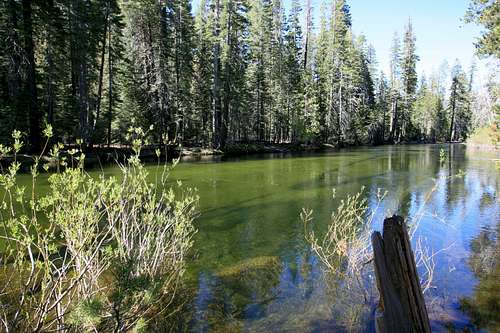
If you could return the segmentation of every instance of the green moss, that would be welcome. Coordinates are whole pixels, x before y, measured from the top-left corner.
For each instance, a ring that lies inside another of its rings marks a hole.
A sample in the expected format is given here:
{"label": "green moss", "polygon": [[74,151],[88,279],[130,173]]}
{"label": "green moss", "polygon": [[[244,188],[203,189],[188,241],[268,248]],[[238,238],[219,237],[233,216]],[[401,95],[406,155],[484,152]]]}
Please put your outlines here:
{"label": "green moss", "polygon": [[483,328],[491,332],[500,332],[500,244],[498,240],[498,232],[500,229],[500,223],[495,230],[484,230],[471,242],[471,256],[469,260],[469,265],[479,281],[472,296],[460,300],[460,308],[471,317],[471,322],[478,330]]}
{"label": "green moss", "polygon": [[258,302],[272,298],[272,290],[279,282],[279,275],[281,271],[281,262],[278,257],[270,256],[262,256],[245,260],[218,272],[217,276],[222,282],[224,289],[234,291],[233,300],[237,307],[243,307],[255,300]]}
{"label": "green moss", "polygon": [[236,264],[229,267],[223,269],[218,272],[218,276],[223,279],[231,279],[236,277],[240,277],[253,271],[260,270],[272,269],[279,265],[280,261],[278,257],[274,256],[261,256],[259,257],[251,258],[240,262]]}
{"label": "green moss", "polygon": [[481,278],[473,296],[473,297],[461,300],[460,304],[463,311],[467,313],[471,318],[472,323],[478,328],[485,328],[491,332],[500,332],[500,265],[495,267],[491,273],[485,275]]}

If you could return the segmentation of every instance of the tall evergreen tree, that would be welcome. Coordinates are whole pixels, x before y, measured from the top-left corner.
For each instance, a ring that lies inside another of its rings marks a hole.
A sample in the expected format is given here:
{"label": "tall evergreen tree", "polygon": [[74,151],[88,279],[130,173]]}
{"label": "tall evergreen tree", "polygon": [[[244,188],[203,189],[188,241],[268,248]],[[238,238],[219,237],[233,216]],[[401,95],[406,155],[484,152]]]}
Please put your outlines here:
{"label": "tall evergreen tree", "polygon": [[222,19],[222,76],[223,83],[222,118],[222,130],[221,139],[223,147],[228,139],[232,140],[247,136],[247,133],[240,133],[241,127],[246,126],[247,115],[243,111],[246,107],[246,103],[245,99],[247,95],[245,84],[246,65],[244,60],[245,54],[243,41],[246,32],[247,26],[245,17],[243,16],[247,10],[246,2],[235,0],[224,0]]}
{"label": "tall evergreen tree", "polygon": [[299,19],[301,8],[298,0],[293,0],[287,26],[284,32],[285,36],[284,68],[285,82],[285,87],[284,91],[285,97],[286,118],[289,125],[284,139],[287,141],[295,141],[301,137],[304,131],[303,126],[304,126],[303,107],[303,78],[302,74],[303,68],[302,57],[302,32]]}
{"label": "tall evergreen tree", "polygon": [[467,79],[458,60],[452,70],[452,81],[450,89],[449,106],[450,118],[449,141],[466,140],[470,130],[471,116],[470,112]]}
{"label": "tall evergreen tree", "polygon": [[375,96],[375,105],[373,113],[369,123],[371,123],[369,135],[370,135],[370,141],[375,144],[380,144],[385,142],[388,131],[388,127],[390,115],[390,109],[389,88],[387,80],[384,73],[382,71],[379,76],[378,83]]}
{"label": "tall evergreen tree", "polygon": [[314,121],[316,129],[315,132],[317,141],[326,142],[328,139],[331,122],[327,112],[329,99],[328,94],[329,81],[328,79],[330,69],[333,65],[333,59],[329,55],[329,31],[327,25],[326,11],[323,4],[322,13],[320,20],[320,29],[316,41],[315,63],[314,70],[315,94],[315,114]]}
{"label": "tall evergreen tree", "polygon": [[411,20],[409,20],[405,28],[403,43],[403,53],[401,61],[401,75],[403,99],[403,106],[399,121],[401,128],[399,135],[398,141],[401,141],[402,137],[411,138],[414,134],[412,133],[414,129],[411,123],[411,117],[416,96],[417,83],[418,81],[416,69],[416,63],[419,59],[416,53],[416,39],[413,30]]}
{"label": "tall evergreen tree", "polygon": [[400,116],[399,114],[399,110],[401,107],[399,104],[400,97],[401,77],[401,70],[400,66],[401,62],[401,52],[400,39],[397,33],[395,33],[393,39],[391,48],[390,65],[390,88],[391,110],[390,124],[389,133],[389,140],[393,142],[399,137],[400,122],[399,121]]}
{"label": "tall evergreen tree", "polygon": [[171,67],[174,71],[172,104],[177,138],[182,140],[185,136],[186,123],[191,116],[192,105],[191,88],[193,72],[194,28],[194,21],[191,11],[191,5],[189,0],[176,0],[169,2],[169,22],[172,26],[172,62]]}
{"label": "tall evergreen tree", "polygon": [[201,0],[197,12],[195,19],[195,32],[196,30],[194,57],[193,62],[193,81],[192,85],[193,103],[193,110],[190,116],[185,121],[186,129],[194,139],[203,144],[208,144],[211,140],[212,133],[211,118],[211,113],[212,97],[211,93],[213,65],[212,56],[213,58],[212,39],[212,32],[210,28],[212,21],[208,0]]}
{"label": "tall evergreen tree", "polygon": [[[166,138],[180,140],[186,145],[208,145],[222,149],[231,142],[254,140],[270,142],[310,142],[340,145],[368,143],[397,142],[418,138],[428,140],[463,140],[471,129],[468,117],[476,104],[470,75],[455,75],[449,100],[445,108],[445,70],[417,86],[415,35],[410,21],[406,27],[402,44],[397,33],[392,44],[389,76],[378,74],[375,51],[365,38],[353,34],[348,0],[336,0],[330,5],[323,4],[317,32],[313,29],[312,2],[293,0],[285,5],[282,0],[199,0],[197,10],[193,14],[189,0],[45,0],[6,0],[0,3],[0,30],[5,38],[0,39],[0,141],[7,141],[15,127],[26,133],[33,149],[39,141],[42,123],[47,122],[53,126],[58,140],[71,143],[82,137],[85,146],[126,141],[126,129],[132,125],[150,128],[151,142],[164,143]],[[490,7],[485,4],[475,18],[491,15]]]}
{"label": "tall evergreen tree", "polygon": [[248,37],[249,57],[247,76],[247,88],[249,92],[250,100],[249,106],[251,110],[254,135],[253,137],[258,140],[265,140],[269,137],[270,131],[270,126],[269,117],[272,116],[269,111],[269,104],[270,96],[269,91],[271,83],[270,45],[272,33],[272,29],[271,3],[259,0],[253,0],[249,2],[250,9],[248,13],[249,29]]}
{"label": "tall evergreen tree", "polygon": [[480,55],[490,55],[494,56],[498,59],[500,59],[500,49],[498,46],[500,43],[500,22],[499,18],[500,12],[498,0],[471,0],[470,4],[465,16],[466,22],[474,22],[481,25],[485,28],[476,44],[475,44]]}

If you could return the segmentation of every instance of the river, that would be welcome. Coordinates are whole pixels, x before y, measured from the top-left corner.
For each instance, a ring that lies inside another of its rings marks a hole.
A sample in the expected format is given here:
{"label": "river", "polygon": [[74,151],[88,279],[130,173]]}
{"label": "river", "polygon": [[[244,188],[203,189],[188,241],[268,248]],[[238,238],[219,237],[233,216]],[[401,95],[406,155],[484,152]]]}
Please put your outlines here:
{"label": "river", "polygon": [[[499,190],[500,176],[497,152],[467,151],[464,145],[419,145],[364,147],[314,154],[249,156],[244,158],[210,159],[194,162],[182,161],[170,175],[172,182],[180,180],[185,184],[197,188],[200,199],[200,216],[195,222],[198,229],[186,276],[191,292],[187,294],[186,310],[181,312],[186,330],[195,331],[315,332],[324,330],[349,331],[373,331],[373,311],[378,297],[373,289],[362,297],[348,291],[350,285],[329,280],[305,239],[300,213],[303,208],[313,210],[313,227],[320,236],[326,230],[332,212],[346,195],[356,193],[364,186],[364,195],[373,209],[376,205],[376,193],[381,189],[388,193],[377,209],[372,229],[380,230],[383,217],[396,213],[412,220],[419,219],[420,223],[413,239],[413,247],[419,241],[432,257],[434,265],[432,281],[425,295],[434,331],[445,331],[450,327],[465,329],[474,323],[488,330],[496,330],[484,316],[498,319],[498,313],[467,312],[464,305],[488,303],[480,287],[485,284],[498,305],[500,288],[496,275],[500,247],[497,236],[500,220]],[[106,168],[105,174],[119,174],[118,168]],[[373,284],[373,275],[366,274],[364,284]],[[422,264],[419,268],[421,276],[427,275]],[[440,158],[440,149],[445,150],[445,159]],[[332,189],[337,192],[332,198]]]}

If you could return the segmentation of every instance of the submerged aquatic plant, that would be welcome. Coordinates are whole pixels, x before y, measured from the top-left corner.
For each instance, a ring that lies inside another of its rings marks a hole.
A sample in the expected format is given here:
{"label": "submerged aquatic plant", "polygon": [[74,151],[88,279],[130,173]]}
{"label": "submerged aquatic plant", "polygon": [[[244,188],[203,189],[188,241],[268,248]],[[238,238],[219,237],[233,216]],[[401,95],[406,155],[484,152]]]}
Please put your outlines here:
{"label": "submerged aquatic plant", "polygon": [[[370,308],[375,297],[374,292],[373,268],[370,264],[373,259],[371,240],[374,218],[389,192],[378,189],[375,196],[374,205],[370,207],[364,195],[364,187],[361,191],[342,200],[331,216],[327,231],[322,237],[318,237],[312,228],[313,212],[309,210],[303,209],[301,216],[304,226],[305,237],[313,252],[322,264],[328,284],[333,284],[332,288],[336,306],[341,300],[345,300],[342,310],[332,312],[345,315],[339,315],[339,319],[345,328],[351,331],[362,330],[362,324],[370,312]],[[414,244],[414,252],[416,264],[420,275],[420,282],[424,294],[433,288],[434,272],[436,264],[434,259],[436,255],[451,248],[453,243],[447,247],[436,251],[429,248],[424,239],[416,234],[423,217],[428,215],[426,211],[426,206],[439,187],[439,183],[436,179],[434,185],[424,196],[421,208],[412,216],[407,218],[408,231],[410,238]],[[464,173],[460,170],[456,175],[443,177],[444,180],[463,177]],[[429,216],[443,224],[447,222],[433,213]]]}
{"label": "submerged aquatic plant", "polygon": [[441,164],[445,162],[447,157],[447,155],[444,149],[442,148],[441,147],[439,154],[439,160]]}
{"label": "submerged aquatic plant", "polygon": [[469,264],[475,276],[479,280],[474,292],[471,296],[460,299],[460,309],[470,316],[472,323],[478,331],[482,329],[492,332],[498,332],[500,329],[500,242],[499,238],[500,228],[499,222],[494,230],[482,230],[478,236],[472,241],[471,246],[472,255],[469,259]]}
{"label": "submerged aquatic plant", "polygon": [[[312,210],[303,209],[301,216],[305,230],[304,234],[313,251],[328,271],[332,273],[345,275],[346,274],[356,275],[360,270],[362,266],[370,261],[370,235],[372,228],[372,223],[380,204],[388,193],[378,188],[376,195],[377,199],[376,206],[370,211],[367,200],[364,196],[364,188],[359,192],[342,199],[336,210],[332,212],[328,229],[322,238],[318,238],[311,226],[312,220]],[[336,195],[334,189],[333,194],[334,199]]]}
{"label": "submerged aquatic plant", "polygon": [[[359,192],[342,199],[336,210],[332,212],[328,228],[323,237],[317,237],[312,227],[312,211],[303,209],[300,217],[304,223],[304,231],[306,239],[310,245],[313,252],[322,264],[325,272],[326,281],[336,305],[339,309],[333,309],[333,315],[337,317],[335,321],[350,331],[358,331],[369,314],[369,302],[371,298],[373,283],[366,282],[366,278],[371,279],[369,271],[365,269],[372,260],[370,237],[374,218],[380,204],[388,193],[378,188],[376,195],[377,201],[375,208],[370,209],[367,200],[364,196],[364,187]],[[335,198],[335,190],[332,197]]]}
{"label": "submerged aquatic plant", "polygon": [[[68,331],[99,330],[120,332],[145,329],[150,321],[160,314],[168,316],[185,269],[185,258],[192,245],[192,237],[196,231],[192,222],[195,217],[198,198],[193,189],[184,189],[180,183],[175,189],[167,183],[170,167],[165,165],[158,180],[150,182],[149,172],[138,160],[145,132],[139,129],[131,129],[134,153],[121,168],[121,177],[92,177],[83,169],[85,154],[79,149],[68,150],[68,156],[61,156],[61,146],[56,144],[49,154],[62,168],[48,178],[50,189],[48,195],[41,197],[36,196],[41,156],[37,157],[31,169],[32,181],[29,193],[15,181],[20,165],[16,158],[22,145],[20,132],[13,134],[14,143],[11,148],[0,147],[0,158],[11,153],[15,161],[0,174],[1,198],[0,213],[1,226],[0,233],[0,321],[5,332],[32,331]],[[44,132],[48,141],[52,132],[50,127]]]}

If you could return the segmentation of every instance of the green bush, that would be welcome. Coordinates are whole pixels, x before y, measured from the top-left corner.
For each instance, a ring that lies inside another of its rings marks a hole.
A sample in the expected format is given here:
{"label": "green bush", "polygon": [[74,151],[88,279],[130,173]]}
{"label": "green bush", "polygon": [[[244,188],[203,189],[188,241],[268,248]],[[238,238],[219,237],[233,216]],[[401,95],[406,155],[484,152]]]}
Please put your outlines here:
{"label": "green bush", "polygon": [[467,142],[469,144],[475,145],[494,146],[500,144],[500,129],[498,129],[496,124],[491,124],[493,125],[477,129],[468,139]]}
{"label": "green bush", "polygon": [[[84,154],[76,149],[69,152],[69,160],[60,157],[58,144],[49,153],[61,168],[49,177],[50,192],[46,196],[38,197],[36,193],[40,157],[36,157],[31,171],[32,184],[29,195],[15,180],[20,166],[16,161],[0,174],[0,190],[3,195],[0,207],[1,230],[0,286],[0,320],[6,332],[33,331],[142,331],[149,321],[159,314],[168,314],[185,269],[186,254],[191,249],[198,198],[193,189],[185,188],[178,182],[175,190],[167,183],[170,166],[159,167],[156,182],[151,182],[149,173],[139,160],[140,148],[146,133],[139,129],[132,129],[130,133],[135,153],[122,168],[121,177],[92,177],[83,170]],[[10,155],[16,156],[22,146],[20,132],[13,132],[14,145],[10,148],[0,145],[0,158]],[[52,132],[49,127],[44,134],[50,139]]]}

